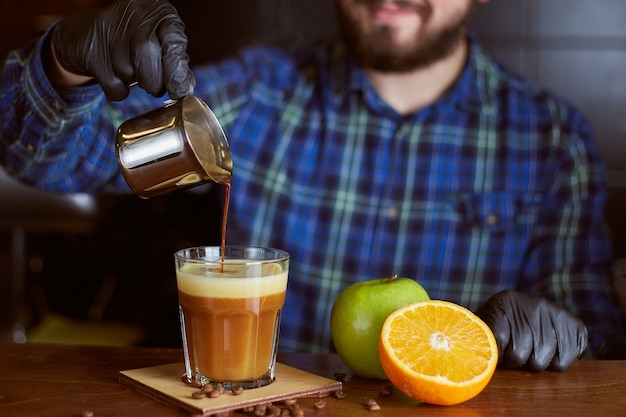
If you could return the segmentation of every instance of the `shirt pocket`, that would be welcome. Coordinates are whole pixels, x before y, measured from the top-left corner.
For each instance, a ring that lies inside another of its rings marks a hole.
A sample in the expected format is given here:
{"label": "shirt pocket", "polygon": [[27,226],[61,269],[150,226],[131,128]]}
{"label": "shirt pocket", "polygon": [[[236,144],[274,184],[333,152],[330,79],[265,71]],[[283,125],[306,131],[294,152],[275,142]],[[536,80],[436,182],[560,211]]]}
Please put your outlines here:
{"label": "shirt pocket", "polygon": [[531,192],[519,193],[504,191],[493,191],[484,193],[464,192],[452,196],[452,203],[458,217],[464,226],[473,229],[477,228],[490,233],[500,233],[521,227],[532,227],[537,221],[541,208],[541,194]]}

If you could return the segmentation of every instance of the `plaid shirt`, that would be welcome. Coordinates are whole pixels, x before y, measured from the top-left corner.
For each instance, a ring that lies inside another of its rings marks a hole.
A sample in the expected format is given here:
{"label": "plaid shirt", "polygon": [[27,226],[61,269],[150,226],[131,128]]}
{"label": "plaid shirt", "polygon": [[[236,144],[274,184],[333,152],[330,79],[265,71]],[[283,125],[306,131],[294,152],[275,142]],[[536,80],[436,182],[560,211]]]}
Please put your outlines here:
{"label": "plaid shirt", "polygon": [[[625,347],[621,313],[614,299],[606,271],[612,252],[603,221],[607,175],[587,121],[576,110],[558,98],[510,74],[486,56],[474,39],[470,39],[470,57],[458,81],[435,103],[410,116],[401,116],[377,95],[363,72],[352,63],[339,43],[324,43],[290,51],[268,48],[249,48],[233,59],[197,69],[197,94],[213,108],[229,139],[234,160],[228,242],[273,246],[291,253],[290,276],[281,330],[281,350],[325,351],[332,347],[328,323],[332,304],[340,291],[353,282],[396,274],[415,278],[433,298],[446,299],[474,309],[499,290],[514,289],[554,299],[587,322],[593,351],[598,355],[609,345]],[[97,85],[55,92],[46,80],[39,61],[39,45],[10,56],[3,73],[0,96],[2,136],[0,145],[2,162],[16,177],[51,190],[98,192],[128,190],[118,170],[112,139],[120,121],[162,104],[138,89],[120,103],[107,103]]]}

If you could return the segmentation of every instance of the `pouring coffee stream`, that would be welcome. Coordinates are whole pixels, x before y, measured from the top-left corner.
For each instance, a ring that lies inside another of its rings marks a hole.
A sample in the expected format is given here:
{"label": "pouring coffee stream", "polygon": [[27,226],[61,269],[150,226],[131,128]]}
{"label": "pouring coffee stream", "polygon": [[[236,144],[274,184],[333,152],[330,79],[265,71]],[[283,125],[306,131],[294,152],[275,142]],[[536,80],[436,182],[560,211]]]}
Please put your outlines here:
{"label": "pouring coffee stream", "polygon": [[219,122],[207,104],[194,95],[190,94],[178,101],[168,100],[164,106],[130,119],[121,124],[116,135],[116,152],[119,166],[126,181],[133,192],[144,199],[195,186],[212,181],[225,186],[226,192],[222,223],[222,270],[224,263],[224,254],[227,214],[230,197],[230,184],[233,166],[231,152],[225,135]]}

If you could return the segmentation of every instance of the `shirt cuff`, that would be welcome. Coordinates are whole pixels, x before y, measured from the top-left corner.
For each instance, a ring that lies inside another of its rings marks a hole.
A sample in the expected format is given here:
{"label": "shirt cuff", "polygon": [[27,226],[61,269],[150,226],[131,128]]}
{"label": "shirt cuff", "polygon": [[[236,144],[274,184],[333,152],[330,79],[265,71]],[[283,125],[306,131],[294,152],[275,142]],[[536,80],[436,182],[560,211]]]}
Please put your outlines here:
{"label": "shirt cuff", "polygon": [[52,28],[50,28],[45,35],[38,39],[26,65],[24,77],[26,98],[31,104],[32,108],[40,117],[44,119],[47,126],[61,126],[64,120],[71,119],[73,115],[82,114],[88,111],[106,98],[98,84],[76,87],[56,88],[51,84],[45,72],[42,58],[45,48],[49,48],[49,36]]}

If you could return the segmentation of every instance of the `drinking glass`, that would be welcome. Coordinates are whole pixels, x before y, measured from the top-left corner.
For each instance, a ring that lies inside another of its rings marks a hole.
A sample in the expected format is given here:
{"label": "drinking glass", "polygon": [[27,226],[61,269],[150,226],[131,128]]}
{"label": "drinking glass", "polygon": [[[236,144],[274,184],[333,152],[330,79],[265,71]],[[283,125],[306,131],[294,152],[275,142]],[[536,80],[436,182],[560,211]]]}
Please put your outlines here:
{"label": "drinking glass", "polygon": [[175,253],[175,260],[186,378],[190,382],[198,379],[202,385],[209,383],[223,386],[227,390],[237,386],[252,388],[268,385],[275,380],[275,368],[281,313],[284,303],[288,277],[289,253],[271,248],[245,246],[205,247],[185,248]]}

